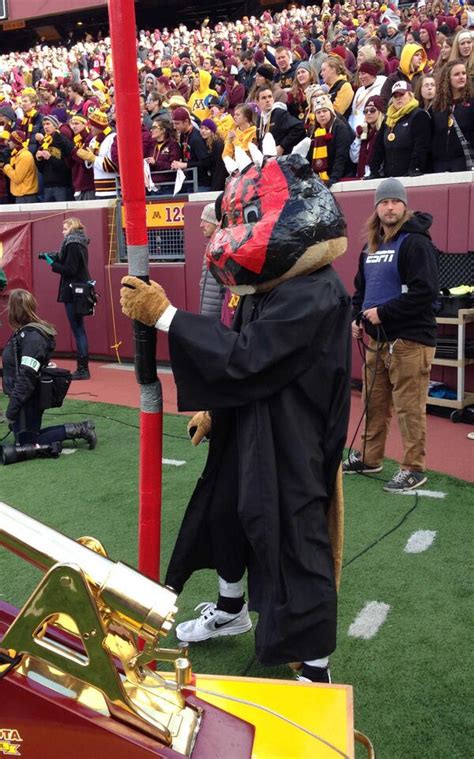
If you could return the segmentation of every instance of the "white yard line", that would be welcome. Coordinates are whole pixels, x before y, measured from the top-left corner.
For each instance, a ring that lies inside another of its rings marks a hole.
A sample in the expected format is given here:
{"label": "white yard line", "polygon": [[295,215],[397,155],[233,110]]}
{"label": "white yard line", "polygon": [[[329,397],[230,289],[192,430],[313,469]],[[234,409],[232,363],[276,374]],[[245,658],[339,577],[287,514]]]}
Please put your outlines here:
{"label": "white yard line", "polygon": [[178,460],[162,458],[162,464],[166,465],[177,466],[182,466],[186,464],[186,461],[182,460]]}
{"label": "white yard line", "polygon": [[404,549],[404,552],[414,554],[422,553],[428,549],[433,543],[436,537],[437,533],[436,531],[428,530],[418,530],[412,534],[408,540]]}
{"label": "white yard line", "polygon": [[367,602],[348,629],[348,636],[356,638],[360,638],[364,640],[369,640],[375,636],[385,621],[391,608],[389,604],[377,601]]}
{"label": "white yard line", "polygon": [[412,496],[416,494],[423,497],[427,497],[437,499],[444,499],[447,494],[441,491],[436,491],[421,489],[417,489],[413,490],[402,491],[401,490],[399,494],[408,496]]}

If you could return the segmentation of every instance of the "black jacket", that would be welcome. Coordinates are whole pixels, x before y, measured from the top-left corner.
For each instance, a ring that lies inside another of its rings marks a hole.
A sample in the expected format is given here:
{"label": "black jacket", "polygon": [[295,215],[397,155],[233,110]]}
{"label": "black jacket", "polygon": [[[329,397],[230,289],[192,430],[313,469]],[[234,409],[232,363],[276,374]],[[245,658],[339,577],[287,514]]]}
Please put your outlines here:
{"label": "black jacket", "polygon": [[216,138],[213,142],[210,154],[211,158],[210,173],[210,189],[213,191],[222,191],[225,186],[225,181],[228,174],[222,158],[222,154],[224,146],[222,139]]}
{"label": "black jacket", "polygon": [[[276,145],[282,147],[285,155],[291,153],[292,148],[306,136],[304,125],[301,121],[289,114],[285,107],[283,108],[277,103],[271,110],[269,131],[274,137]],[[260,117],[257,128],[257,143],[260,150],[265,132],[263,125],[262,117]]]}
{"label": "black jacket", "polygon": [[[198,129],[193,128],[185,135],[180,135],[181,160],[186,162],[189,169],[193,168],[197,168],[198,180],[198,184],[202,186],[210,186],[209,169],[211,165],[211,157],[205,141],[202,137]],[[191,176],[187,175],[187,179],[191,181]]]}
{"label": "black jacket", "polygon": [[[439,111],[431,110],[433,129],[433,135],[431,147],[433,171],[444,170],[451,164],[450,170],[467,170],[464,152],[454,126],[449,127],[448,123],[451,113],[447,111]],[[474,97],[469,100],[458,104],[454,108],[454,117],[462,133],[469,144],[472,152],[474,152]]]}
{"label": "black jacket", "polygon": [[3,365],[3,392],[10,397],[6,413],[8,419],[15,420],[26,403],[34,398],[38,390],[39,373],[42,368],[47,365],[55,347],[55,331],[46,326],[29,324],[13,334],[4,349],[2,357]]}
{"label": "black jacket", "polygon": [[242,67],[237,76],[237,81],[245,87],[246,94],[248,94],[252,88],[254,84],[257,71],[257,67],[255,65],[249,72]]}
{"label": "black jacket", "polygon": [[[377,309],[387,339],[392,342],[398,338],[409,340],[431,346],[436,345],[436,322],[433,308],[433,304],[439,292],[437,253],[429,233],[433,218],[429,213],[417,212],[402,227],[401,232],[409,233],[401,245],[398,268],[402,284],[408,288],[406,293],[402,293],[399,297],[389,300]],[[358,271],[355,280],[355,293],[352,299],[353,319],[357,318],[360,313],[364,299],[365,291],[364,263],[366,248],[360,254]],[[365,331],[375,339],[381,338],[379,329],[368,322],[364,322]]]}
{"label": "black jacket", "polygon": [[274,77],[274,82],[279,84],[279,86],[285,89],[291,88],[293,84],[298,66],[300,61],[294,61],[286,72],[282,72],[278,69]]}
{"label": "black jacket", "polygon": [[67,235],[64,239],[60,252],[56,256],[52,266],[53,271],[61,275],[57,302],[61,302],[68,303],[73,301],[71,283],[88,281],[90,277],[88,269],[88,252],[87,247],[89,240],[83,233],[78,230]]}
{"label": "black jacket", "polygon": [[354,175],[354,165],[350,159],[349,153],[349,149],[355,137],[354,132],[344,118],[340,117],[336,117],[331,132],[333,138],[327,143],[328,159],[328,171],[329,179],[328,186],[330,187],[344,177]]}
{"label": "black jacket", "polygon": [[68,158],[74,148],[74,144],[57,130],[53,135],[52,142],[48,150],[51,154],[50,158],[46,160],[35,156],[36,166],[43,176],[45,187],[72,187],[72,179],[70,166],[66,159]]}
{"label": "black jacket", "polygon": [[[425,173],[428,163],[428,158],[431,139],[431,119],[427,112],[418,107],[405,117],[400,119],[391,130],[384,121],[378,132],[370,165],[371,174],[387,177],[407,176]],[[393,133],[396,138],[390,141],[389,137]]]}

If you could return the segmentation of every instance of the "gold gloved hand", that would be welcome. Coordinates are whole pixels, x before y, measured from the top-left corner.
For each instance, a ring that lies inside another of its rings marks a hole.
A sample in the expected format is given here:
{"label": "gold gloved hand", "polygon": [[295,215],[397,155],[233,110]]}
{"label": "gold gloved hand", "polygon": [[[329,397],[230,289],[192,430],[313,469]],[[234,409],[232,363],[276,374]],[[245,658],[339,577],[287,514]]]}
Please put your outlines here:
{"label": "gold gloved hand", "polygon": [[188,434],[190,435],[193,446],[197,446],[204,438],[209,438],[210,436],[212,424],[210,415],[208,411],[199,411],[192,417],[187,426]]}
{"label": "gold gloved hand", "polygon": [[138,321],[149,326],[155,326],[156,322],[164,312],[170,303],[163,288],[157,283],[152,281],[148,284],[136,277],[130,276],[126,276],[121,279],[122,287],[120,293],[120,303],[122,308],[122,312],[131,319]]}
{"label": "gold gloved hand", "polygon": [[94,153],[90,150],[86,148],[79,148],[77,151],[77,156],[83,160],[85,161],[94,162],[96,157]]}

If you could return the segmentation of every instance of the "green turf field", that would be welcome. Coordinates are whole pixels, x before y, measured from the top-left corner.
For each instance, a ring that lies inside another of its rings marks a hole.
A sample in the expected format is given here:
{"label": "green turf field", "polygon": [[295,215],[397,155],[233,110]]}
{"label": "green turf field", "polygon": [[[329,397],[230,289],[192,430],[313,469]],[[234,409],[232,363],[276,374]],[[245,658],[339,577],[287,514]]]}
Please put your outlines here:
{"label": "green turf field", "polygon": [[[471,484],[433,473],[423,488],[443,492],[447,497],[438,499],[382,493],[382,483],[353,475],[345,481],[346,511],[345,567],[340,591],[339,642],[331,661],[333,681],[354,685],[355,725],[375,743],[378,759],[467,759],[473,756],[473,714],[471,698],[473,631],[472,580],[474,490]],[[56,460],[39,460],[0,468],[0,499],[74,538],[87,534],[101,539],[112,558],[136,565],[138,420],[136,409],[71,401],[58,414],[48,413],[51,423],[95,418],[99,441],[97,449],[92,453],[80,443],[76,452]],[[186,437],[186,418],[170,415],[165,419],[164,458],[187,461],[184,466],[163,466],[163,566],[166,566],[183,511],[206,457],[206,446],[194,450]],[[262,668],[253,659],[253,633],[193,645],[190,651],[194,669],[201,672],[289,678],[287,668]],[[0,548],[0,597],[18,606],[26,599],[40,576],[37,570]],[[179,600],[178,621],[185,620],[200,601],[215,600],[215,582],[213,572],[201,572],[193,577]],[[349,628],[366,603],[386,604],[387,618],[372,639],[348,636]],[[419,529],[437,533],[429,550],[409,554],[404,551],[408,538]],[[396,465],[388,461],[383,474],[388,480]],[[364,750],[357,751],[357,757],[367,756]],[[171,635],[164,645],[176,642]],[[6,428],[0,424],[0,437]]]}

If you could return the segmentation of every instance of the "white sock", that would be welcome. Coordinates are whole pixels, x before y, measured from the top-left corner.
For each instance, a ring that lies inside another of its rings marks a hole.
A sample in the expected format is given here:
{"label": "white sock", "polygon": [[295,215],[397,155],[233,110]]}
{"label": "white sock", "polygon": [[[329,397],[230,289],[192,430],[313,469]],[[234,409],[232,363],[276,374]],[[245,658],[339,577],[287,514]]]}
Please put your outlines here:
{"label": "white sock", "polygon": [[243,577],[239,582],[229,583],[219,576],[218,578],[219,584],[219,594],[226,597],[231,598],[241,598],[244,594],[244,588]]}
{"label": "white sock", "polygon": [[304,665],[305,664],[309,666],[321,668],[327,668],[329,664],[329,657],[323,657],[325,658],[304,661]]}

